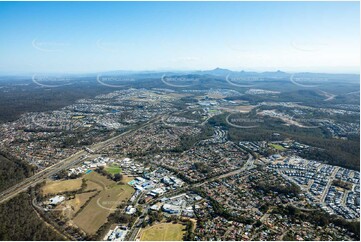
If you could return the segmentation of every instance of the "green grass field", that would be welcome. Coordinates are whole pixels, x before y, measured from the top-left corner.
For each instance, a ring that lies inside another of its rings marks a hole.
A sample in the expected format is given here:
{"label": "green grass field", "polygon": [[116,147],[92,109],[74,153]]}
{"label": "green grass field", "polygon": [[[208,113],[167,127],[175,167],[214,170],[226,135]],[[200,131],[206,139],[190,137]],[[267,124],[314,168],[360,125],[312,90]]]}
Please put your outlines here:
{"label": "green grass field", "polygon": [[107,172],[113,175],[118,174],[122,172],[122,170],[119,166],[118,164],[112,164],[109,166],[105,167],[106,172]]}
{"label": "green grass field", "polygon": [[270,144],[268,145],[274,148],[274,149],[282,151],[286,149],[280,145],[276,144]]}
{"label": "green grass field", "polygon": [[164,223],[160,223],[162,224],[157,224],[145,229],[142,229],[140,237],[141,242],[142,241],[182,241],[184,232],[183,230],[185,227],[184,225],[180,224]]}

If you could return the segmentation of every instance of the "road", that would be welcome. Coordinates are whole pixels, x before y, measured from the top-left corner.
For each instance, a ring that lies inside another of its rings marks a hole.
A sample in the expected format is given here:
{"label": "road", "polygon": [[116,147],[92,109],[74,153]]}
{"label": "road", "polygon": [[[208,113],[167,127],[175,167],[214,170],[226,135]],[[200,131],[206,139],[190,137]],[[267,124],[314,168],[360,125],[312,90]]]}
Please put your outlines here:
{"label": "road", "polygon": [[254,128],[258,127],[258,125],[246,126],[237,125],[230,122],[229,121],[229,117],[233,114],[235,113],[230,113],[226,118],[226,123],[231,126],[236,128],[247,129]]}
{"label": "road", "polygon": [[[16,195],[41,182],[60,171],[66,169],[68,169],[82,161],[81,158],[87,154],[87,151],[82,150],[67,158],[41,171],[11,187],[4,191],[0,193],[0,204],[16,196]],[[104,141],[94,144],[88,147],[90,149],[95,153],[125,135],[147,126],[151,124],[160,120],[160,117],[155,117],[155,118],[133,129],[131,129],[121,134]]]}
{"label": "road", "polygon": [[324,203],[325,198],[332,183],[336,174],[340,168],[341,167],[336,167],[332,173],[329,177],[329,179],[326,186],[320,199],[320,202],[323,203]]}
{"label": "road", "polygon": [[201,126],[203,126],[207,123],[209,119],[213,117],[214,116],[208,116],[201,124]]}
{"label": "road", "polygon": [[[138,234],[141,228],[141,224],[143,223],[144,218],[148,212],[148,206],[146,205],[143,206],[142,214],[138,217],[137,218],[133,224],[133,225],[130,230],[130,236],[128,240],[129,241],[135,241]],[[143,196],[143,192],[142,195],[140,196]]]}
{"label": "road", "polygon": [[0,193],[0,204],[12,198],[21,192],[26,191],[29,187],[33,186],[51,176],[55,174],[61,170],[69,168],[77,164],[82,156],[87,154],[86,151],[79,151],[71,156],[45,169],[26,179],[19,183]]}
{"label": "road", "polygon": [[[131,233],[130,238],[129,236],[129,241],[135,241],[136,237],[138,234],[141,228],[139,225],[139,227],[135,225],[137,223],[138,223],[139,218],[139,216],[137,219],[130,231]],[[142,221],[139,222],[140,223],[142,223]]]}
{"label": "road", "polygon": [[254,165],[254,159],[252,155],[250,154],[249,153],[249,157],[247,161],[242,168],[229,172],[228,173],[213,177],[203,182],[197,184],[193,184],[192,187],[197,187],[202,186],[207,183],[219,179],[225,178],[231,176],[232,176],[246,170],[253,169],[251,168],[255,167]]}
{"label": "road", "polygon": [[[247,161],[242,168],[235,170],[229,172],[224,174],[219,175],[209,178],[206,180],[190,185],[186,185],[182,187],[181,191],[183,192],[188,189],[193,188],[199,187],[205,185],[205,184],[213,181],[231,176],[232,176],[246,170],[249,170],[255,167],[254,163],[254,159],[252,155],[250,153]],[[169,193],[167,193],[158,197],[158,199],[162,199],[160,198],[171,196]],[[150,162],[157,165],[160,165],[156,162]],[[178,193],[179,191],[175,192]]]}

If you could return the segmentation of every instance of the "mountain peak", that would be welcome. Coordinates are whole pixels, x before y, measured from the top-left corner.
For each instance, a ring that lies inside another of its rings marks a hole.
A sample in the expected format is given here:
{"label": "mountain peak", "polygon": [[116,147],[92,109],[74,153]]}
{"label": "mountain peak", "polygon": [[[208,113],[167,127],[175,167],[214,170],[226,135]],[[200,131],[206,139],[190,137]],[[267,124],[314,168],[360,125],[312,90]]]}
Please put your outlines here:
{"label": "mountain peak", "polygon": [[230,70],[222,68],[216,67],[218,68],[216,68],[210,71],[223,71],[232,72]]}

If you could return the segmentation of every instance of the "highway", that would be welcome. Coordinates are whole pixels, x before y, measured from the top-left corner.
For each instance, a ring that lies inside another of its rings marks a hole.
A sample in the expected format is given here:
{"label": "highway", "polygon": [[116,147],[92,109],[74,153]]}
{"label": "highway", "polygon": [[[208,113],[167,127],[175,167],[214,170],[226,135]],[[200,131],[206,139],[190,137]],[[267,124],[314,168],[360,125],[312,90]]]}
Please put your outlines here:
{"label": "highway", "polygon": [[29,187],[33,186],[51,176],[64,169],[70,168],[72,166],[77,164],[82,156],[86,154],[86,151],[79,151],[71,156],[41,171],[26,179],[25,179],[21,182],[0,193],[0,204],[12,198],[18,194],[23,191],[26,191]]}
{"label": "highway", "polygon": [[[18,194],[39,183],[43,181],[49,177],[64,169],[68,169],[77,164],[81,162],[83,157],[87,154],[88,151],[82,150],[67,158],[37,173],[30,177],[25,179],[17,184],[0,193],[0,204],[5,202],[10,199],[14,197]],[[94,151],[95,153],[118,139],[121,137],[137,130],[145,127],[160,120],[160,117],[155,117],[155,118],[137,127],[138,128],[131,129],[121,134],[104,141],[94,144],[88,147],[90,149]]]}

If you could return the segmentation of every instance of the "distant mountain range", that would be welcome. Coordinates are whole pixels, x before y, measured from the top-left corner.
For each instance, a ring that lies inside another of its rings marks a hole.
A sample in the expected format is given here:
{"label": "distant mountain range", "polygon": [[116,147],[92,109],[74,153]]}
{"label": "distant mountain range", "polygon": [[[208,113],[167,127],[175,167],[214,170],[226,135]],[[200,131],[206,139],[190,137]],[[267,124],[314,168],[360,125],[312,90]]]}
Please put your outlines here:
{"label": "distant mountain range", "polygon": [[345,78],[348,80],[352,80],[359,81],[360,74],[340,74],[320,73],[302,72],[296,73],[286,72],[279,70],[273,72],[269,71],[263,72],[236,71],[234,71],[227,69],[220,68],[216,68],[212,70],[206,70],[184,71],[115,71],[103,72],[102,74],[110,75],[114,74],[125,75],[139,76],[158,77],[164,75],[202,75],[219,76],[226,77],[227,75],[242,76],[249,76],[269,78],[288,78],[292,75],[295,75],[309,78],[313,77],[333,79],[336,78],[336,79]]}
{"label": "distant mountain range", "polygon": [[[290,73],[279,70],[273,72],[269,71],[263,72],[239,71],[233,71],[228,69],[216,68],[212,70],[177,71],[130,71],[122,70],[110,71],[95,73],[87,73],[77,74],[67,73],[63,74],[57,73],[43,73],[38,75],[57,76],[65,76],[78,78],[100,76],[131,76],[137,79],[160,78],[163,76],[188,76],[205,77],[203,78],[212,77],[217,78],[222,77],[222,80],[228,76],[231,77],[249,77],[249,81],[281,80],[285,79],[289,80],[292,75],[296,79],[305,79],[302,81],[314,81],[318,82],[329,81],[341,81],[357,83],[360,82],[360,74],[340,74],[318,73],[305,72],[295,73]],[[10,74],[0,73],[0,81],[4,77],[30,77],[34,75],[34,73],[25,73],[16,75],[14,74]]]}

